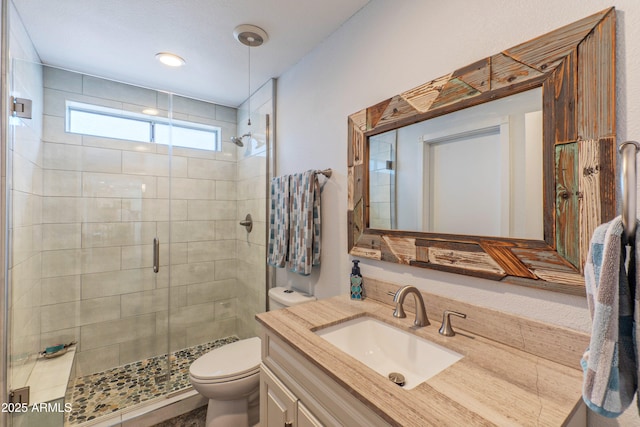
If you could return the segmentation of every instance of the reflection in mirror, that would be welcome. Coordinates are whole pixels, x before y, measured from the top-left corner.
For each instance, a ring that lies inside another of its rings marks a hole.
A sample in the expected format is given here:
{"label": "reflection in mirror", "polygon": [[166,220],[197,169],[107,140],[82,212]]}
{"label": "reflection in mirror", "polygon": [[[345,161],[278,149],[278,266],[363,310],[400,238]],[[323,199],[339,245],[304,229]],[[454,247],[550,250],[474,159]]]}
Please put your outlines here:
{"label": "reflection in mirror", "polygon": [[485,236],[510,237],[539,240],[543,239],[542,89],[538,88],[369,137],[369,227],[373,229],[388,229]]}
{"label": "reflection in mirror", "polygon": [[[588,251],[588,241],[597,225],[615,217],[615,161],[616,157],[615,112],[615,8],[610,8],[462,67],[353,113],[348,117],[347,136],[348,195],[347,199],[348,249],[350,255],[584,296],[583,268]],[[542,102],[542,151],[528,141],[521,145],[504,141],[505,135],[540,133],[540,127],[533,128],[536,109],[521,110],[525,117],[502,120],[516,112],[510,105],[491,124],[474,124],[475,116],[459,120],[451,130],[406,127],[436,118],[446,121],[445,115],[525,92],[540,87]],[[370,138],[395,130],[383,138],[387,145],[375,150],[390,153],[390,158],[371,152]],[[414,167],[428,165],[417,174],[403,173],[407,157]],[[409,141],[420,154],[413,157],[403,143],[403,133],[410,133]],[[388,187],[388,193],[381,190],[372,205],[370,184]],[[458,180],[459,171],[473,169],[470,177]],[[541,167],[529,162],[542,154]],[[542,211],[542,233],[539,217],[529,213]],[[374,158],[374,171],[369,170],[369,159]],[[506,219],[494,224],[486,218]],[[463,187],[453,187],[455,181],[463,182]],[[542,181],[542,198],[537,195]]]}
{"label": "reflection in mirror", "polygon": [[374,136],[369,139],[369,171],[370,211],[370,228],[377,229],[397,229],[396,213],[397,197],[395,189],[396,181],[396,170],[395,155],[397,148],[397,130],[393,130],[388,132]]}

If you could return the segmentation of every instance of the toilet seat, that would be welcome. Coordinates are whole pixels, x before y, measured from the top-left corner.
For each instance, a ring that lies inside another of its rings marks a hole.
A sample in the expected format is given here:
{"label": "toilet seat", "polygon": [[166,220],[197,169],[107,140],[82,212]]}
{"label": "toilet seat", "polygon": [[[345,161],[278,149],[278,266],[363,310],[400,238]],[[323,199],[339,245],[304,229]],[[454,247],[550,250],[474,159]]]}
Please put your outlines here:
{"label": "toilet seat", "polygon": [[261,359],[261,341],[259,337],[254,337],[231,343],[210,351],[193,362],[189,368],[189,372],[191,379],[201,383],[219,383],[232,381],[254,375],[259,373],[259,366]]}
{"label": "toilet seat", "polygon": [[248,377],[254,375],[259,375],[260,371],[259,366],[255,370],[236,375],[229,376],[225,377],[205,377],[207,378],[195,377],[192,373],[190,376],[190,380],[192,383],[207,384],[220,384],[240,380]]}

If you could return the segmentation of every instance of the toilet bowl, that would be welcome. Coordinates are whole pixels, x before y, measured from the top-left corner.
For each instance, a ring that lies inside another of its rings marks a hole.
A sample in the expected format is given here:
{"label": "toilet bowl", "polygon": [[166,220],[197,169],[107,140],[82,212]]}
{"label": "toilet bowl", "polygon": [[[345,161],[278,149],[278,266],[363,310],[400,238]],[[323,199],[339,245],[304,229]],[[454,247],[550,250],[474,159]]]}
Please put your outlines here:
{"label": "toilet bowl", "polygon": [[261,356],[261,338],[255,337],[234,342],[210,351],[193,362],[189,370],[189,379],[195,390],[209,400],[205,427],[245,427],[249,425],[249,397],[256,394],[259,388],[259,367]]}
{"label": "toilet bowl", "polygon": [[[189,379],[195,390],[208,399],[208,406],[205,427],[249,427],[250,413],[250,407],[257,410],[257,406],[250,405],[258,399],[261,355],[261,341],[259,337],[255,337],[234,342],[210,351],[193,362],[189,369]],[[315,297],[281,287],[274,287],[269,292],[270,309],[283,308],[308,302],[315,301]]]}

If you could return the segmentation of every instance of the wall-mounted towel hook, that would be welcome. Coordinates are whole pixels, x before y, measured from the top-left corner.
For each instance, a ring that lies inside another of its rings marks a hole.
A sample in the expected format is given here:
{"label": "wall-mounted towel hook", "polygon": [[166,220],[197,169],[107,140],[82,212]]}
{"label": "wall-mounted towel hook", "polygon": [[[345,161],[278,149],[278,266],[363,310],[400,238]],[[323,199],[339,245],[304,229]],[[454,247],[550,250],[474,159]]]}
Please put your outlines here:
{"label": "wall-mounted towel hook", "polygon": [[622,205],[622,221],[626,243],[630,244],[634,244],[636,228],[637,190],[636,154],[640,149],[640,143],[633,141],[627,141],[620,145],[618,151],[622,154],[621,190],[623,196]]}

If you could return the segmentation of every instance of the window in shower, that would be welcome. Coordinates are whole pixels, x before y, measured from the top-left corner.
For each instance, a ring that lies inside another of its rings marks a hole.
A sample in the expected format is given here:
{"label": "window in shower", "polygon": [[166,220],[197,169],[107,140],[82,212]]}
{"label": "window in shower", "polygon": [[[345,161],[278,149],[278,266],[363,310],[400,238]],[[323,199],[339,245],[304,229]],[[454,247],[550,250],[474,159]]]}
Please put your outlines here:
{"label": "window in shower", "polygon": [[67,101],[66,106],[66,132],[102,137],[121,139],[140,142],[145,142],[177,146],[202,150],[221,151],[220,136],[221,131],[219,127],[178,120],[171,120],[153,116],[93,105]]}

